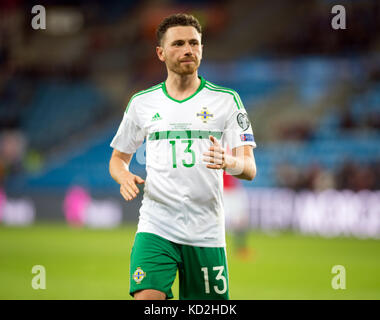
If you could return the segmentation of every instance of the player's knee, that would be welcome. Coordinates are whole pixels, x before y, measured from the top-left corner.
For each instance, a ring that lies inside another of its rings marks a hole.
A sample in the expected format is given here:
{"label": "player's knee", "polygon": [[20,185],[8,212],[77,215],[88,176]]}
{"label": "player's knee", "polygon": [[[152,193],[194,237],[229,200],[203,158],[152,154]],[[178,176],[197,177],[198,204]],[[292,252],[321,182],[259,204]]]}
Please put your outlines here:
{"label": "player's knee", "polygon": [[144,289],[146,290],[141,290],[134,293],[134,299],[137,300],[165,300],[166,298],[166,294],[160,291],[152,289]]}

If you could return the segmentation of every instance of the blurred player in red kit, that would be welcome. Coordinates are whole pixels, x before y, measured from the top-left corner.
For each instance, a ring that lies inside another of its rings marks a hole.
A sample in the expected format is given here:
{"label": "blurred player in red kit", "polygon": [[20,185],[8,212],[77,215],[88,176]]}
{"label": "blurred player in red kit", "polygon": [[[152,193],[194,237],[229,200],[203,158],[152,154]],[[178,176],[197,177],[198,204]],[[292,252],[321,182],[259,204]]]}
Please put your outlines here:
{"label": "blurred player in red kit", "polygon": [[226,229],[232,232],[233,238],[234,253],[243,259],[247,259],[251,257],[251,252],[248,247],[247,240],[247,235],[249,228],[249,199],[246,190],[238,179],[224,172],[223,177],[223,182],[224,190],[223,194],[226,224]]}

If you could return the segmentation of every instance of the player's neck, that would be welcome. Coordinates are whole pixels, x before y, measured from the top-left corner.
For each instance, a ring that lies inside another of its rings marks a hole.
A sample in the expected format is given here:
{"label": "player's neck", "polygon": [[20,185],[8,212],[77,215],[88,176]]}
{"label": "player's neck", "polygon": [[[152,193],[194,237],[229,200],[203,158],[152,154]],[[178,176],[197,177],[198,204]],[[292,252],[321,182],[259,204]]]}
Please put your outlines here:
{"label": "player's neck", "polygon": [[202,81],[198,78],[198,74],[196,71],[194,74],[188,75],[180,75],[173,73],[169,73],[166,82],[165,80],[166,89],[169,95],[173,98],[177,100],[183,100],[189,97],[197,91]]}

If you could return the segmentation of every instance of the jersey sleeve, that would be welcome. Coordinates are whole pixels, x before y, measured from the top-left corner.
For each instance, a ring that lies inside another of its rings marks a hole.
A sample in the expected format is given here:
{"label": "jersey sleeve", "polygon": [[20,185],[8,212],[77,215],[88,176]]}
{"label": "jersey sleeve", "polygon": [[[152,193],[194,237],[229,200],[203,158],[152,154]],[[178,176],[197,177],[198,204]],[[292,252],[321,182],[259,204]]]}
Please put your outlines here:
{"label": "jersey sleeve", "polygon": [[144,140],[145,136],[144,130],[140,124],[138,117],[136,113],[136,105],[135,100],[131,100],[123,116],[123,118],[117,132],[112,141],[110,145],[113,148],[125,153],[132,154],[140,147]]}
{"label": "jersey sleeve", "polygon": [[225,126],[223,137],[223,144],[227,146],[230,150],[237,147],[247,145],[251,145],[254,149],[256,146],[251,123],[247,113],[237,93],[235,93],[235,97],[229,105],[227,116],[227,120]]}

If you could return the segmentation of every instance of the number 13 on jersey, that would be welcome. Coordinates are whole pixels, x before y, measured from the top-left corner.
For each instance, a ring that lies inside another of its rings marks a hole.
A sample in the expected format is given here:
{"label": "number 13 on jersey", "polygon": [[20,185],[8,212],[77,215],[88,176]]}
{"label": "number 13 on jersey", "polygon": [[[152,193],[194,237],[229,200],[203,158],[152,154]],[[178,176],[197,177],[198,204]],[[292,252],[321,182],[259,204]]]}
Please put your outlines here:
{"label": "number 13 on jersey", "polygon": [[[191,147],[194,141],[192,140],[181,140],[182,143],[187,143],[187,146],[185,150],[184,149],[184,153],[190,153],[191,155],[191,163],[188,163],[184,160],[182,160],[182,162],[183,166],[189,168],[194,166],[195,162],[195,154],[194,150],[191,149]],[[177,168],[177,161],[176,144],[176,140],[170,140],[169,142],[172,146],[172,154],[173,168]]]}

